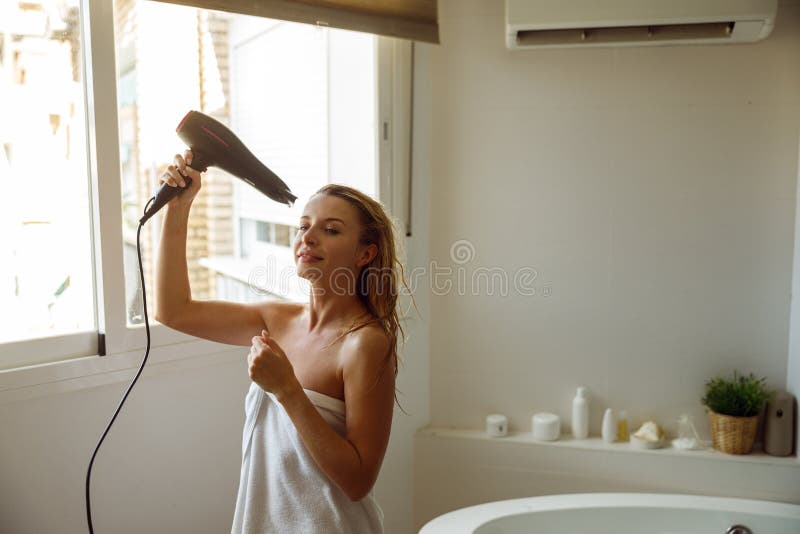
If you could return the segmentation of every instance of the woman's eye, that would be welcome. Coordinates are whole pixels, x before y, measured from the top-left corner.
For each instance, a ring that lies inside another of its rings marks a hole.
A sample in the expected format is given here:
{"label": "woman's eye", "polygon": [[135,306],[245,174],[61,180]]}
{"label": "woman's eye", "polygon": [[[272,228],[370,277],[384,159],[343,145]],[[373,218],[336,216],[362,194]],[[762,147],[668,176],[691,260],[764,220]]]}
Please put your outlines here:
{"label": "woman's eye", "polygon": [[[332,234],[337,234],[339,233],[336,229],[332,228],[327,228],[326,231]],[[298,231],[305,231],[307,228],[308,227],[304,225],[299,227],[298,226]]]}

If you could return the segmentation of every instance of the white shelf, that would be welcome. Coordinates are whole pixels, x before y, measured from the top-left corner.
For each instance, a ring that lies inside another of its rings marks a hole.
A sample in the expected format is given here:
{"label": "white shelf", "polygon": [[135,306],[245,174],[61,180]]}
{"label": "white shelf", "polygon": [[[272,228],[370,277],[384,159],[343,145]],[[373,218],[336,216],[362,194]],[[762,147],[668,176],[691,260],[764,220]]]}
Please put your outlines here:
{"label": "white shelf", "polygon": [[591,437],[583,440],[575,439],[569,435],[562,435],[559,440],[550,442],[535,440],[531,433],[521,432],[510,432],[506,437],[491,437],[481,430],[463,429],[443,427],[425,427],[417,431],[417,436],[453,438],[458,439],[491,441],[511,443],[524,443],[536,447],[558,447],[574,449],[580,449],[597,452],[628,454],[645,454],[661,456],[681,457],[691,460],[716,460],[724,462],[751,463],[765,465],[773,465],[796,469],[800,476],[800,462],[796,456],[782,457],[768,455],[762,451],[756,450],[747,455],[736,455],[723,453],[713,449],[694,451],[686,451],[674,448],[669,445],[660,449],[640,449],[628,442],[605,443],[600,437]]}

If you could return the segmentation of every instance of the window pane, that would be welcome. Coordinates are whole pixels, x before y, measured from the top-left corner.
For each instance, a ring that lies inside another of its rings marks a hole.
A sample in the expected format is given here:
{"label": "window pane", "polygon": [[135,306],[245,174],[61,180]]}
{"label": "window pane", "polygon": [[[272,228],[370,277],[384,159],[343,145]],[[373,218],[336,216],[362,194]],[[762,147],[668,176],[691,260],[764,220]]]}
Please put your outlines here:
{"label": "window pane", "polygon": [[95,329],[94,294],[89,194],[90,184],[87,170],[84,95],[78,0],[53,0],[32,2],[0,2],[0,185],[3,191],[3,204],[0,208],[0,303],[0,343]]}
{"label": "window pane", "polygon": [[263,221],[257,221],[256,232],[256,239],[262,242],[268,242],[272,241],[270,235],[271,229],[273,225],[271,223],[267,223]]}
{"label": "window pane", "polygon": [[[126,256],[126,289],[129,324],[143,323],[135,244],[136,231],[144,206],[155,191],[160,168],[186,149],[174,131],[184,114],[194,108],[230,126],[251,151],[282,178],[299,198],[292,209],[277,203],[223,171],[212,168],[204,175],[203,188],[193,204],[189,222],[187,261],[193,298],[250,302],[263,299],[267,292],[288,298],[309,293],[307,283],[294,275],[294,263],[289,247],[305,201],[321,186],[330,182],[350,184],[373,196],[376,190],[375,61],[376,36],[142,0],[115,0],[119,112]],[[143,258],[150,318],[155,300],[153,275],[162,213],[157,214],[142,229]],[[265,262],[273,261],[272,275],[283,273],[282,289],[273,278],[254,280],[253,272],[263,273]]]}

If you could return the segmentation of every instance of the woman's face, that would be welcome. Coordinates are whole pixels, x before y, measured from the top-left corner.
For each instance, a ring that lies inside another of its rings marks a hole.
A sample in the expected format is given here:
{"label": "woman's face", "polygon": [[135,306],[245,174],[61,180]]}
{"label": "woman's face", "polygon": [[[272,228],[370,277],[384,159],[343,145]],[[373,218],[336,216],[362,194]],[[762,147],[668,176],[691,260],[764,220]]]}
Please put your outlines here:
{"label": "woman's face", "polygon": [[319,194],[313,196],[306,205],[298,225],[299,229],[293,244],[294,257],[298,276],[314,281],[322,275],[333,275],[332,284],[342,277],[336,287],[345,287],[343,277],[350,276],[354,280],[361,267],[370,262],[378,248],[374,245],[363,246],[359,244],[359,236],[361,229],[356,208],[344,199],[329,195]]}

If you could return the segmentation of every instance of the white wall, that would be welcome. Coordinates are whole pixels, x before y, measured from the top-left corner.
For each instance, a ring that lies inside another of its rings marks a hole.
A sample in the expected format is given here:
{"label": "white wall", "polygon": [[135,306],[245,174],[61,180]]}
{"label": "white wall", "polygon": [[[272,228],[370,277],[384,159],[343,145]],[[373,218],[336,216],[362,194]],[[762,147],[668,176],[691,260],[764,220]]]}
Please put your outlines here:
{"label": "white wall", "polygon": [[[91,484],[93,524],[96,532],[132,533],[151,532],[229,532],[238,484],[245,394],[249,385],[245,352],[239,348],[217,358],[218,364],[155,374],[160,366],[146,366],[99,451],[93,466]],[[87,466],[99,439],[138,368],[112,373],[116,381],[105,385],[56,394],[52,392],[70,381],[28,388],[41,394],[16,392],[26,400],[0,403],[0,532],[17,534],[88,533],[84,493]]]}
{"label": "white wall", "polygon": [[[523,266],[539,272],[533,286],[552,293],[523,296],[511,287],[507,296],[452,291],[432,298],[431,377],[432,425],[481,428],[485,414],[499,411],[510,416],[512,428],[528,429],[533,411],[550,410],[567,418],[576,386],[587,385],[592,397],[592,432],[598,432],[602,408],[626,409],[634,421],[653,416],[668,425],[683,411],[706,423],[700,400],[705,379],[736,369],[767,377],[770,386],[785,387],[800,115],[800,7],[796,1],[781,3],[775,31],[766,41],[752,45],[648,47],[508,52],[504,47],[502,2],[472,0],[440,2],[441,46],[419,46],[418,56],[429,55],[432,98],[431,258],[443,265],[465,268],[467,282],[477,268],[498,267],[511,275]],[[460,266],[450,258],[451,245],[467,238],[475,250],[475,259]]]}
{"label": "white wall", "polygon": [[[798,409],[797,401],[800,397],[800,299],[794,297],[791,302],[789,351],[787,371],[787,391],[795,397],[794,409],[795,413],[795,448],[800,442],[800,426],[797,422],[800,418],[797,413]],[[794,263],[792,287],[792,296],[800,296],[800,216],[800,210],[796,210],[800,203],[800,187],[798,187],[796,209],[795,237],[794,248]],[[800,185],[800,160],[798,166],[798,182]],[[797,155],[800,159],[800,145]]]}
{"label": "white wall", "polygon": [[[626,409],[634,425],[653,417],[672,431],[679,414],[690,413],[707,436],[707,420],[700,400],[706,379],[735,370],[766,376],[770,387],[786,388],[800,117],[800,3],[782,0],[774,33],[758,44],[507,51],[504,47],[504,2],[485,0],[442,0],[440,5],[441,46],[417,46],[417,56],[427,68],[415,71],[431,84],[431,260],[452,268],[453,289],[431,297],[431,426],[481,429],[487,413],[506,413],[512,430],[530,432],[530,416],[539,410],[558,413],[568,433],[571,400],[578,385],[587,385],[591,395],[591,433],[599,434],[602,409]],[[428,436],[416,439],[418,458],[415,503],[448,491],[455,497],[438,500],[442,506],[492,500],[485,488],[498,487],[503,475],[532,480],[540,475],[504,464],[490,475],[487,463],[503,454],[489,444],[472,456],[468,445],[441,448]],[[458,294],[459,267],[468,284],[477,268],[499,268],[510,279],[523,266],[536,269],[535,296],[521,295],[511,286],[507,295],[489,294],[485,286]],[[443,449],[440,465],[459,465],[475,475],[472,486],[426,469]],[[602,481],[589,486],[566,474],[552,489],[601,491]],[[462,239],[471,258],[460,265],[450,249]],[[705,489],[688,481],[668,488],[687,492]]]}

